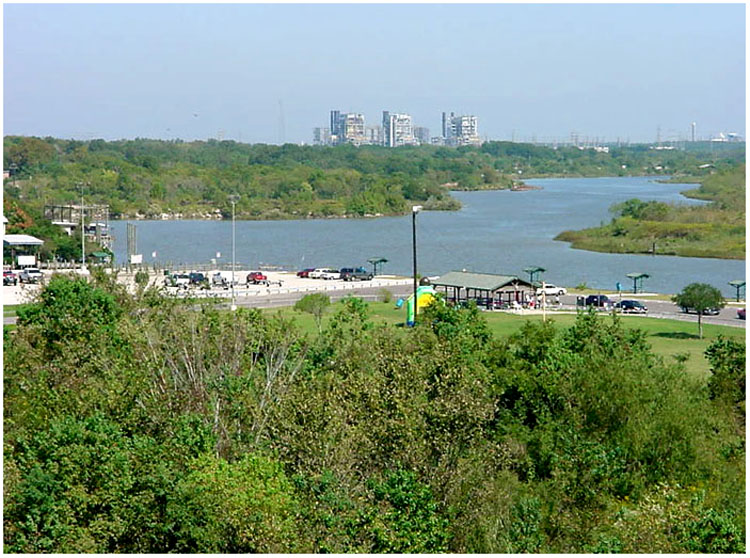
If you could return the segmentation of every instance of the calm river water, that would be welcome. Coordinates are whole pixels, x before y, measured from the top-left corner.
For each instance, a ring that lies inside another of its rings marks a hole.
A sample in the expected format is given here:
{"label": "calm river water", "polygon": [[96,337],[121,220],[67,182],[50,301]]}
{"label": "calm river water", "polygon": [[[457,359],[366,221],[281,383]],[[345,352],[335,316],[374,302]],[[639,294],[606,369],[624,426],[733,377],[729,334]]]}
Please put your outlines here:
{"label": "calm river water", "polygon": [[[518,275],[528,279],[522,268],[533,266],[547,268],[543,278],[548,282],[572,287],[583,282],[594,288],[613,289],[619,280],[626,289],[633,284],[625,275],[632,272],[648,273],[651,277],[644,282],[644,290],[672,293],[693,282],[705,282],[720,288],[727,297],[735,292],[726,282],[745,278],[745,261],[661,256],[608,254],[571,249],[568,243],[552,240],[562,230],[587,228],[610,220],[609,208],[613,203],[633,198],[684,203],[699,203],[678,194],[693,185],[661,184],[645,177],[622,178],[552,179],[534,179],[526,181],[543,189],[521,192],[499,191],[453,192],[464,208],[455,212],[422,212],[417,217],[418,263],[420,274],[436,275],[456,270]],[[368,265],[366,259],[381,256],[388,259],[383,272],[410,275],[412,268],[412,239],[411,220],[409,216],[371,219],[335,219],[276,221],[236,221],[236,261],[244,266],[277,265],[291,270],[306,267]],[[137,247],[145,262],[208,263],[220,252],[219,262],[231,263],[232,221],[131,221],[137,226]],[[121,263],[126,259],[126,221],[114,222],[116,260]]]}

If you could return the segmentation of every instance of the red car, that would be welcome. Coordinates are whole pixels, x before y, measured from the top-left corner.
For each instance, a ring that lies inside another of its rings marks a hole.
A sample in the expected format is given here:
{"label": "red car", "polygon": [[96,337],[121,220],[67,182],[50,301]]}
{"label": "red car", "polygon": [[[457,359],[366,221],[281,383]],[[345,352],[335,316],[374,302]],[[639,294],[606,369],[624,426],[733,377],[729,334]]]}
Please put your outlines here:
{"label": "red car", "polygon": [[9,270],[3,270],[3,285],[16,285],[18,281],[17,275],[13,272]]}
{"label": "red car", "polygon": [[298,271],[296,275],[299,277],[304,278],[308,278],[311,271],[314,271],[315,268],[305,268],[304,270]]}
{"label": "red car", "polygon": [[746,309],[742,308],[737,310],[737,315],[738,319],[745,320],[746,318]]}
{"label": "red car", "polygon": [[255,271],[249,273],[246,278],[246,284],[267,284],[268,280],[267,276],[262,273],[263,272]]}

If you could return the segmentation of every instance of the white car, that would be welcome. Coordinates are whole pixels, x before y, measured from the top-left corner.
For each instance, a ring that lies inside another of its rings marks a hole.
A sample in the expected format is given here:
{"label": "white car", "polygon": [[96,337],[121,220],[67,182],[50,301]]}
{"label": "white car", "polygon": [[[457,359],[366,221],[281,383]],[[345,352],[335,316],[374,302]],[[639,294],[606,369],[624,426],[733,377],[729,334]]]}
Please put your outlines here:
{"label": "white car", "polygon": [[38,283],[42,281],[43,275],[41,271],[37,268],[30,267],[23,269],[19,275],[19,281],[22,283]]}
{"label": "white car", "polygon": [[314,270],[309,272],[308,277],[309,278],[318,279],[322,278],[322,274],[327,271],[327,268],[315,268]]}
{"label": "white car", "polygon": [[335,269],[324,269],[321,273],[320,278],[325,280],[329,280],[340,279],[340,271]]}
{"label": "white car", "polygon": [[565,288],[556,286],[552,284],[545,284],[544,288],[538,288],[536,292],[537,296],[541,296],[543,292],[547,296],[559,296],[567,294],[567,290]]}
{"label": "white car", "polygon": [[190,284],[190,278],[188,274],[179,273],[177,274],[171,274],[165,278],[165,285],[168,286],[187,289]]}

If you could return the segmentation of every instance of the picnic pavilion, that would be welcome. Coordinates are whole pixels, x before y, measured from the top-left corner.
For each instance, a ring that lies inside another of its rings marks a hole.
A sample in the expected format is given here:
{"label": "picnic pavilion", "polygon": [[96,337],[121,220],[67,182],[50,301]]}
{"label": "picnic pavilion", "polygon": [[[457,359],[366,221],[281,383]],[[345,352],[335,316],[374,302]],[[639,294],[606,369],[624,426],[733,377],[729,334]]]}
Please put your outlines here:
{"label": "picnic pavilion", "polygon": [[436,291],[444,293],[446,301],[456,304],[472,300],[476,301],[477,305],[491,309],[497,306],[511,305],[515,303],[522,304],[533,299],[535,292],[534,286],[529,282],[512,275],[503,275],[457,271],[452,271],[432,281],[432,284]]}

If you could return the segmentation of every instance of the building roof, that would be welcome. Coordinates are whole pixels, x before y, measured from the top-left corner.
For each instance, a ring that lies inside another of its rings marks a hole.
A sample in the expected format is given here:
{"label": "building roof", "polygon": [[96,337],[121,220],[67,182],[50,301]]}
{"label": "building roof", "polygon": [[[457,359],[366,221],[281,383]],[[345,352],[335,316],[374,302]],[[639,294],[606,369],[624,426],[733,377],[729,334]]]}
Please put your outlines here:
{"label": "building roof", "polygon": [[37,238],[30,235],[22,234],[7,234],[3,236],[3,241],[5,245],[16,246],[40,246],[44,244],[43,240]]}
{"label": "building roof", "polygon": [[532,287],[530,283],[513,275],[504,275],[488,274],[456,271],[452,271],[432,281],[433,285],[448,286],[493,291],[500,289],[511,284],[519,286]]}

